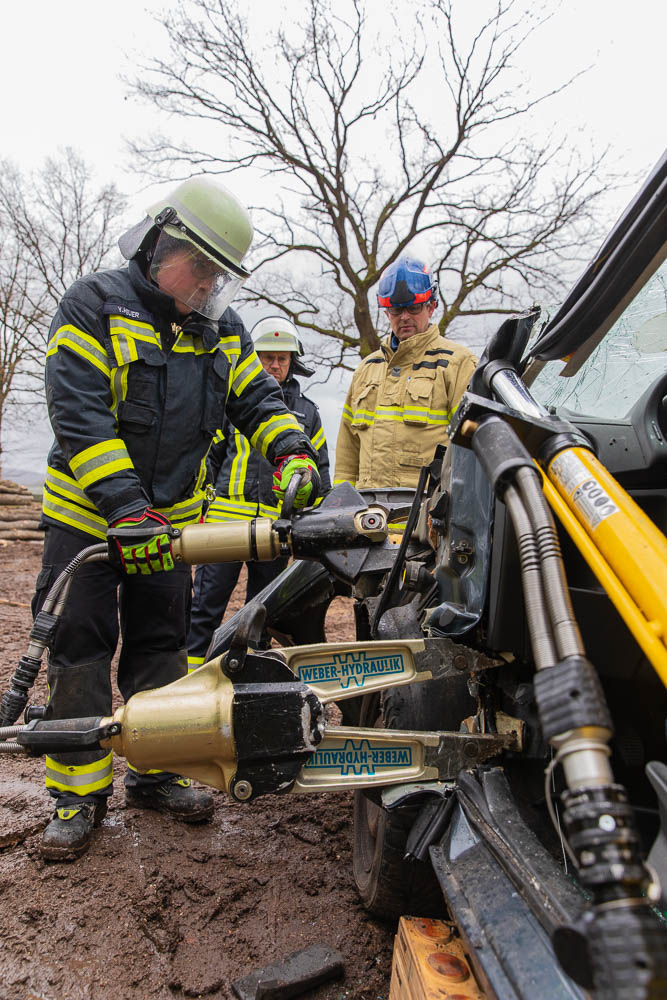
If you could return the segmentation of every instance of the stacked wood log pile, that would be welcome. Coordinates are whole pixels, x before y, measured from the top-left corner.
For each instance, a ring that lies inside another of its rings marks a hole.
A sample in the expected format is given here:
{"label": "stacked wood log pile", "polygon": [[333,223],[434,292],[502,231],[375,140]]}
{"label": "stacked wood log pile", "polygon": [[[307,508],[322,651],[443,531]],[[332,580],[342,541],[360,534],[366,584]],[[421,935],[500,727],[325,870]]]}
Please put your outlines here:
{"label": "stacked wood log pile", "polygon": [[0,479],[0,544],[11,541],[36,541],[43,542],[44,534],[39,528],[41,505],[35,501],[29,489],[25,487],[8,480]]}

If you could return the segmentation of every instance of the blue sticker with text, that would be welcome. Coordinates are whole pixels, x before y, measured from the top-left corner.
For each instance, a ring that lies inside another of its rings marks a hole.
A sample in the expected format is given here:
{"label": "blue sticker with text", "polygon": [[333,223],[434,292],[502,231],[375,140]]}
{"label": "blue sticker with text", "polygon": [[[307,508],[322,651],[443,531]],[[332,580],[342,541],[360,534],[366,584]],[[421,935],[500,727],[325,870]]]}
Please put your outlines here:
{"label": "blue sticker with text", "polygon": [[363,650],[334,655],[331,661],[310,665],[302,665],[297,668],[299,678],[304,684],[331,681],[338,681],[342,689],[346,689],[353,683],[358,688],[363,687],[367,678],[385,676],[402,673],[404,669],[404,662],[402,654],[379,655],[367,656]]}
{"label": "blue sticker with text", "polygon": [[399,745],[380,747],[373,747],[367,739],[356,740],[348,739],[341,747],[319,748],[311,757],[305,765],[305,769],[324,770],[337,769],[341,775],[373,775],[383,769],[412,766],[412,747]]}

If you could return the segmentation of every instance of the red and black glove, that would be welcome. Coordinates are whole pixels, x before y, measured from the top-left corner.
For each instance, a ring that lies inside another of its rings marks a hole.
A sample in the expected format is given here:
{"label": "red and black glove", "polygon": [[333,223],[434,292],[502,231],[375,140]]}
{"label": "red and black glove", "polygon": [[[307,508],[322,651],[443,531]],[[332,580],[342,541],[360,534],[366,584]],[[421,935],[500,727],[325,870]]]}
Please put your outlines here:
{"label": "red and black glove", "polygon": [[122,518],[113,523],[107,533],[110,545],[114,545],[124,572],[129,575],[140,573],[145,575],[171,570],[174,566],[172,547],[172,538],[176,536],[169,520],[155,510],[148,508],[142,512]]}

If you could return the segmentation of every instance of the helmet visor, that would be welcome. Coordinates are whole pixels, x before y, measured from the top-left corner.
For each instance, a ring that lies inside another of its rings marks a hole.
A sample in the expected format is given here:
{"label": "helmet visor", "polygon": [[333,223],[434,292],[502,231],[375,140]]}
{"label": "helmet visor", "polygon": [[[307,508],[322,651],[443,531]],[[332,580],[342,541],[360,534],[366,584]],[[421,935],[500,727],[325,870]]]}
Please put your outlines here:
{"label": "helmet visor", "polygon": [[162,231],[155,247],[150,268],[150,277],[162,291],[173,297],[180,312],[194,311],[211,320],[217,321],[242,286],[244,280],[197,248],[186,239],[178,239]]}

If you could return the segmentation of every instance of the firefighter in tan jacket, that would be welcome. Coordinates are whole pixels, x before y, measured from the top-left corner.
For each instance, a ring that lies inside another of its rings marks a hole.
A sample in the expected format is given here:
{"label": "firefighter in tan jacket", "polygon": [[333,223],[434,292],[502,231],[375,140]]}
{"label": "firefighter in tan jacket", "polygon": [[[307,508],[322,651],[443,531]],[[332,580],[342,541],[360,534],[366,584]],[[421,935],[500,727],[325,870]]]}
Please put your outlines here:
{"label": "firefighter in tan jacket", "polygon": [[365,358],[355,372],[346,399],[337,441],[334,483],[348,481],[360,489],[375,487],[416,487],[421,467],[431,461],[437,444],[446,443],[449,423],[478,361],[468,349],[442,337],[432,319],[437,303],[437,285],[424,263],[403,256],[383,272],[379,283],[378,304],[386,310],[392,331],[378,350]]}

